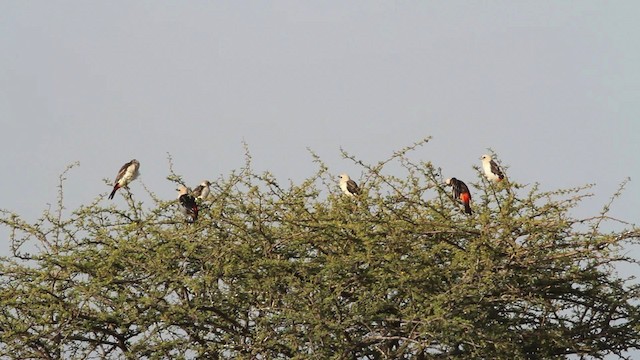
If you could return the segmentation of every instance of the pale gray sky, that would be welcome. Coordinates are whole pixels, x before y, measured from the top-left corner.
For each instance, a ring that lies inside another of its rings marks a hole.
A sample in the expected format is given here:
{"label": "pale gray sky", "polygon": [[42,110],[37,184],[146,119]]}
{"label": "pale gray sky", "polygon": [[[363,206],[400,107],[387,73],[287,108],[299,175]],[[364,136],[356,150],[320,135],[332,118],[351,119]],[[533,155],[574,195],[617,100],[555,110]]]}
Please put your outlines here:
{"label": "pale gray sky", "polygon": [[[371,163],[386,158],[391,152],[431,134],[434,140],[414,155],[442,167],[445,175],[471,180],[480,157],[489,147],[496,151],[512,179],[524,183],[541,182],[546,190],[596,183],[595,196],[576,211],[578,215],[596,214],[626,176],[633,177],[625,196],[613,208],[612,215],[639,223],[640,171],[640,31],[640,1],[420,1],[410,2],[388,1],[191,1],[0,1],[0,139],[4,173],[0,207],[34,218],[56,198],[57,177],[66,165],[77,160],[82,164],[69,174],[67,200],[72,208],[110,190],[100,179],[113,178],[120,165],[134,157],[141,161],[141,181],[157,193],[173,199],[175,186],[167,181],[167,151],[173,155],[177,170],[193,185],[243,166],[242,140],[249,144],[257,170],[271,170],[278,178],[298,180],[311,175],[316,168],[305,148],[313,148],[336,173],[349,172],[357,181],[361,171],[339,156],[340,146]],[[0,243],[0,254],[8,253],[7,241]],[[134,191],[142,191],[140,184],[132,184]]]}

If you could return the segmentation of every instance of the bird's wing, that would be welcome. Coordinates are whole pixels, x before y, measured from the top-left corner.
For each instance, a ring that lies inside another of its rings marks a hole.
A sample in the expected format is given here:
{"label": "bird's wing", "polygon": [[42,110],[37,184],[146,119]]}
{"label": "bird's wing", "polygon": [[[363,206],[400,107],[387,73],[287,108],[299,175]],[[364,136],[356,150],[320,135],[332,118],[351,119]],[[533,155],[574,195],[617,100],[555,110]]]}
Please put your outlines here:
{"label": "bird's wing", "polygon": [[359,194],[360,192],[360,190],[357,184],[352,180],[348,180],[347,183],[347,190],[351,193],[355,194]]}
{"label": "bird's wing", "polygon": [[468,188],[466,184],[462,181],[455,179],[456,180],[452,180],[452,184],[454,196],[457,199],[459,199],[461,194],[466,193],[470,193]]}
{"label": "bird's wing", "polygon": [[469,189],[465,183],[461,181],[459,181],[460,187],[460,193],[470,193]]}
{"label": "bird's wing", "polygon": [[118,173],[115,180],[116,183],[123,177],[126,172],[128,168],[128,167],[132,165],[132,161],[130,161],[123,165],[118,172]]}
{"label": "bird's wing", "polygon": [[202,185],[198,185],[197,188],[196,186],[192,192],[192,193],[194,197],[197,197],[201,195],[204,188],[204,186]]}
{"label": "bird's wing", "polygon": [[181,204],[181,205],[188,209],[192,209],[197,207],[196,202],[194,197],[188,194],[184,194],[179,197],[179,200]]}
{"label": "bird's wing", "polygon": [[495,161],[491,160],[490,162],[491,168],[492,173],[496,174],[498,177],[503,178],[504,176],[499,167]]}

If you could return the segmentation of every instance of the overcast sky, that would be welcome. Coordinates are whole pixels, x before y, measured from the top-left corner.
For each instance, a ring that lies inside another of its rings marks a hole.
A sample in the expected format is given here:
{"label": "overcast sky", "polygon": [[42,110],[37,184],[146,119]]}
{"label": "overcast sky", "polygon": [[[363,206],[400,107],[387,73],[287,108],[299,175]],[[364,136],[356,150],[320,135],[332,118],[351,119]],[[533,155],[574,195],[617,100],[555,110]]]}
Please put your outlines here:
{"label": "overcast sky", "polygon": [[[626,176],[633,178],[624,197],[614,205],[612,215],[638,224],[640,188],[640,1],[304,1],[0,1],[0,139],[3,167],[1,206],[34,220],[48,204],[56,201],[57,176],[74,160],[82,164],[69,174],[67,200],[72,209],[110,191],[101,179],[114,177],[119,167],[134,157],[141,161],[141,182],[166,199],[175,198],[175,186],[167,181],[167,152],[173,156],[176,170],[192,185],[243,166],[243,141],[249,144],[256,170],[269,170],[282,180],[302,180],[316,169],[306,148],[316,151],[336,174],[348,171],[357,181],[362,172],[340,156],[340,146],[366,161],[375,162],[424,137],[433,135],[433,140],[414,155],[442,167],[445,175],[473,181],[480,156],[490,147],[509,168],[509,177],[523,183],[540,182],[545,190],[596,183],[595,196],[576,211],[578,215],[595,215]],[[0,254],[8,254],[8,241],[0,242]],[[142,191],[140,182],[132,184],[133,191]]]}

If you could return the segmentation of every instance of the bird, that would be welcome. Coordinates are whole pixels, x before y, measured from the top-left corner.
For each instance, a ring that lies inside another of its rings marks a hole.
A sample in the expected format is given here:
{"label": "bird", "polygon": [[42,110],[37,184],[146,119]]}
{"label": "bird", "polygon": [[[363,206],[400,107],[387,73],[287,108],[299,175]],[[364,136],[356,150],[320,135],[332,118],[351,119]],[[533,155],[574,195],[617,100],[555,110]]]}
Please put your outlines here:
{"label": "bird", "polygon": [[138,177],[140,164],[137,159],[133,159],[121,167],[116,176],[113,189],[110,195],[109,194],[109,199],[113,199],[117,190],[122,187],[127,187],[128,184]]}
{"label": "bird", "polygon": [[470,192],[467,186],[463,181],[459,180],[454,177],[446,179],[445,183],[453,188],[453,194],[454,198],[461,200],[464,205],[465,213],[472,215],[472,210],[470,206],[471,197]]}
{"label": "bird", "polygon": [[491,156],[487,155],[483,155],[481,158],[486,178],[490,181],[498,182],[504,179],[504,175],[497,164],[492,158]]}
{"label": "bird", "polygon": [[344,173],[340,175],[340,188],[342,189],[343,193],[347,195],[352,197],[361,193],[361,190],[356,183],[352,180],[350,178],[347,174]]}
{"label": "bird", "polygon": [[182,185],[176,190],[180,193],[179,194],[178,198],[181,212],[187,217],[187,223],[193,223],[197,220],[198,214],[198,207],[195,198],[189,193],[189,189]]}
{"label": "bird", "polygon": [[210,192],[210,188],[208,187],[212,184],[210,182],[205,180],[192,191],[192,195],[197,199],[205,200],[208,196]]}

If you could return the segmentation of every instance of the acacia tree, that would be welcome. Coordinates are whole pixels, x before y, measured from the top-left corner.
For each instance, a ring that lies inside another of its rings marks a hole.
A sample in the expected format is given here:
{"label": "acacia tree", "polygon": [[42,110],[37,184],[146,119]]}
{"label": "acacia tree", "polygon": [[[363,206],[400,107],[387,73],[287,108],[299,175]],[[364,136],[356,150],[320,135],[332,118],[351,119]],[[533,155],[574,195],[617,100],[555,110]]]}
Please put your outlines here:
{"label": "acacia tree", "polygon": [[[407,153],[427,142],[427,138],[376,164],[367,164],[344,152],[363,172],[360,197],[341,196],[335,177],[315,154],[318,171],[300,184],[282,184],[270,173],[255,174],[248,155],[245,167],[213,182],[212,196],[201,204],[201,216],[195,224],[185,223],[176,210],[175,201],[164,201],[150,191],[151,203],[143,204],[134,194],[123,192],[127,207],[98,198],[65,216],[62,174],[57,208],[46,210],[38,221],[30,223],[10,211],[2,211],[0,222],[10,228],[13,256],[0,260],[0,356],[9,359],[162,358],[333,359],[549,359],[570,357],[601,358],[612,354],[620,357],[640,345],[639,287],[630,279],[620,277],[613,269],[619,263],[637,263],[619,250],[639,239],[637,227],[605,233],[609,203],[602,212],[588,219],[574,219],[569,213],[586,195],[587,187],[547,192],[512,181],[490,185],[479,173],[472,187],[475,214],[467,217],[443,183],[439,170],[429,162],[413,162]],[[386,174],[391,166],[402,176]],[[171,169],[170,181],[181,182]],[[27,244],[39,250],[26,254]]]}

